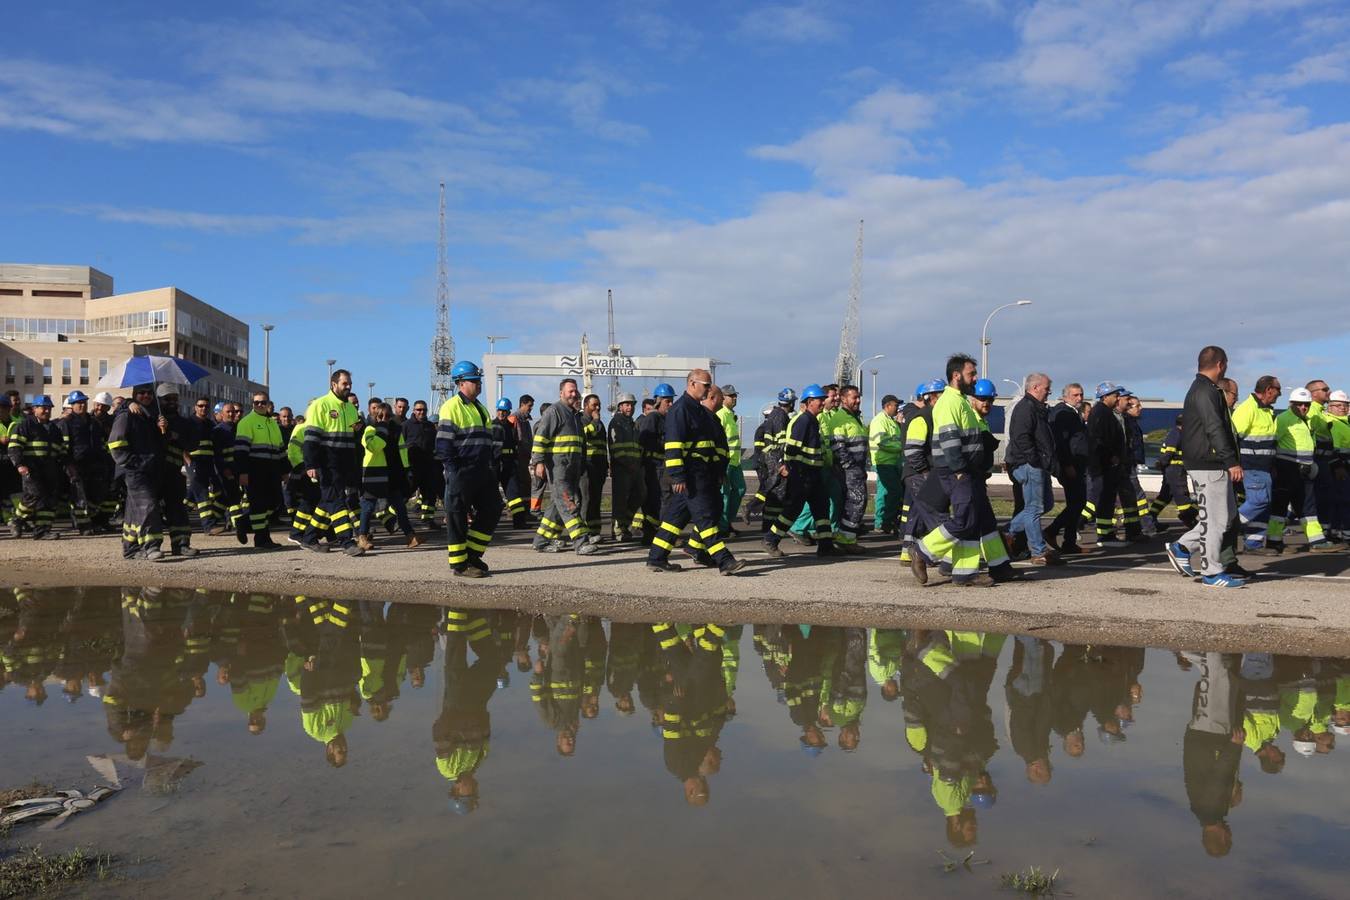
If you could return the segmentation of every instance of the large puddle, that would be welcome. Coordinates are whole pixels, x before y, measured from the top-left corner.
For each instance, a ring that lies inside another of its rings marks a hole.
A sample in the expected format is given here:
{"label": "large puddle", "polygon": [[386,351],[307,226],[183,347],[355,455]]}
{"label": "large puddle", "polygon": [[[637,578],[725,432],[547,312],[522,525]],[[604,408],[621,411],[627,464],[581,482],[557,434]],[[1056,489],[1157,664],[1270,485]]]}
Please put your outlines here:
{"label": "large puddle", "polygon": [[1338,660],[1064,645],[1024,636],[831,627],[620,623],[588,617],[153,589],[24,590],[0,598],[0,648],[8,682],[0,692],[0,789],[36,781],[82,791],[117,780],[124,789],[52,830],[21,823],[0,845],[91,846],[121,857],[120,879],[83,890],[137,896],[343,896],[455,894],[488,897],[989,896],[1003,874],[1035,866],[1059,873],[1058,891],[1081,897],[1345,897],[1350,827],[1350,778],[1336,725],[1350,722],[1350,664]]}

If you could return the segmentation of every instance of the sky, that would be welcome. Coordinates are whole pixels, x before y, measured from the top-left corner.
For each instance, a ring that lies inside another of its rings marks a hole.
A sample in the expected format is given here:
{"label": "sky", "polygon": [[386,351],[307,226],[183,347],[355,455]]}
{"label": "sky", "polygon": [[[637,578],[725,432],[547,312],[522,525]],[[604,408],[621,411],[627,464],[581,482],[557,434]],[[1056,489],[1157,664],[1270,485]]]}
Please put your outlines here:
{"label": "sky", "polygon": [[[859,355],[880,354],[877,392],[907,395],[957,350],[979,357],[981,325],[994,307],[1025,297],[1032,305],[1000,312],[990,324],[990,376],[998,383],[1041,369],[1058,383],[1118,381],[1145,395],[1181,400],[1203,344],[1226,346],[1243,390],[1268,371],[1292,386],[1315,377],[1350,387],[1345,338],[1350,284],[1350,6],[1339,0],[939,0],[777,3],[485,0],[196,4],[52,2],[9,9],[0,72],[0,257],[6,262],[90,264],[114,276],[118,292],[174,285],[252,324],[252,377],[262,379],[262,322],[274,323],[270,370],[276,398],[297,404],[325,390],[325,358],[335,358],[383,395],[425,396],[435,316],[438,182],[446,182],[451,329],[460,359],[480,360],[493,333],[499,352],[574,354],[584,331],[599,348],[606,342],[606,289],[614,290],[617,338],[628,355],[710,356],[729,361],[717,378],[738,385],[746,413],[782,388],[831,379],[847,300],[859,220],[864,223]],[[556,384],[511,378],[506,390],[551,397]]]}

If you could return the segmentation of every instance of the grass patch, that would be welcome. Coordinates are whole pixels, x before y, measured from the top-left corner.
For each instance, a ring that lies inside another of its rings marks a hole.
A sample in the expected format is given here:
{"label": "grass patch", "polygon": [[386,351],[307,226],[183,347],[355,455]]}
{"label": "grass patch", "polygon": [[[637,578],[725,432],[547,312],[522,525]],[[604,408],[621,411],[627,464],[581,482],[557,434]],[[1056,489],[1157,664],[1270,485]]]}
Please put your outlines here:
{"label": "grass patch", "polygon": [[39,846],[19,851],[14,855],[0,861],[0,899],[39,895],[61,889],[71,884],[91,877],[101,881],[110,876],[114,860],[110,854],[94,852],[85,848],[78,848],[61,854],[45,854]]}
{"label": "grass patch", "polygon": [[55,789],[48,785],[33,782],[26,786],[16,788],[0,790],[0,806],[35,798],[52,796],[56,793]]}
{"label": "grass patch", "polygon": [[1058,868],[1052,873],[1048,873],[1035,866],[1030,866],[1026,871],[1003,873],[1000,877],[1000,882],[1002,887],[1034,896],[1052,896],[1056,894],[1056,884],[1059,877]]}

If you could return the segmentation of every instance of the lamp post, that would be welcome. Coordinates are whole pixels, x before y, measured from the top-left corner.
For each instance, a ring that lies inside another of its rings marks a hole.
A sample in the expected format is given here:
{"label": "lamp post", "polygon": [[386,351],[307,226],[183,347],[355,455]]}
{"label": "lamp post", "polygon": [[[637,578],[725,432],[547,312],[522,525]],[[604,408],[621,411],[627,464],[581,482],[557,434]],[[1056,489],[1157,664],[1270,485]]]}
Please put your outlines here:
{"label": "lamp post", "polygon": [[988,316],[982,330],[981,339],[981,354],[980,376],[989,378],[988,367],[988,349],[991,342],[987,335],[989,324],[995,314],[1004,309],[1031,305],[1032,301],[1028,299],[1020,299],[1013,302],[996,307]]}
{"label": "lamp post", "polygon": [[871,389],[871,414],[874,418],[877,414],[876,395],[876,380],[879,370],[874,368],[869,371],[872,378]]}
{"label": "lamp post", "polygon": [[335,359],[326,359],[326,363],[328,368],[328,373],[330,385],[332,381],[332,376],[333,368],[337,360]]}
{"label": "lamp post", "polygon": [[264,332],[264,383],[270,391],[270,335],[275,326],[272,324],[262,324],[261,327]]}
{"label": "lamp post", "polygon": [[886,354],[878,354],[862,360],[857,367],[855,384],[861,391],[862,385],[862,373],[866,364],[875,360],[884,359]]}
{"label": "lamp post", "polygon": [[368,403],[374,396],[375,381],[368,381],[368,390],[367,401]]}
{"label": "lamp post", "polygon": [[501,341],[510,340],[510,336],[492,335],[487,335],[486,338],[489,344],[489,354],[495,354],[495,342],[501,340]]}

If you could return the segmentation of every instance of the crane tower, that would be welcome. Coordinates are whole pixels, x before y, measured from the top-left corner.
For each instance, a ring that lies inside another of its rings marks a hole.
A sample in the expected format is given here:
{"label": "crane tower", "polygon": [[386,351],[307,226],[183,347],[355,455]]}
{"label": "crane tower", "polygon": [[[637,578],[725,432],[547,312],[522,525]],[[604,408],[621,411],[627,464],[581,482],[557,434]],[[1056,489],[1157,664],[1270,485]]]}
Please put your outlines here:
{"label": "crane tower", "polygon": [[441,181],[439,196],[439,228],[437,254],[437,320],[435,333],[430,348],[430,391],[434,404],[433,409],[438,410],[448,397],[452,389],[451,374],[455,356],[455,348],[449,325],[449,313],[448,260],[445,215],[445,184]]}
{"label": "crane tower", "polygon": [[852,383],[859,363],[858,349],[859,311],[860,302],[863,253],[863,231],[864,221],[859,219],[850,288],[843,327],[841,331],[839,348],[835,371],[835,383],[842,385]]}

